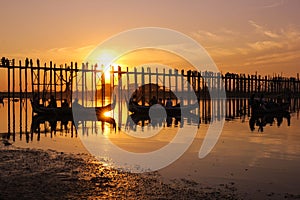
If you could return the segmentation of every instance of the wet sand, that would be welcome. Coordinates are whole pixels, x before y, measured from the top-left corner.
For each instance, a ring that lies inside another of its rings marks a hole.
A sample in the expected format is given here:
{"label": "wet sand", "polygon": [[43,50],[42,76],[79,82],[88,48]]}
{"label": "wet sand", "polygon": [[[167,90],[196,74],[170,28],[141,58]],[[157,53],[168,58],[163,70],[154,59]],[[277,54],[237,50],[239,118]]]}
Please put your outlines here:
{"label": "wet sand", "polygon": [[120,171],[107,167],[95,160],[87,154],[81,153],[76,154],[60,152],[52,150],[42,150],[16,147],[12,146],[6,147],[1,143],[0,152],[0,199],[240,199],[238,194],[234,185],[220,185],[217,187],[211,187],[207,185],[199,185],[199,183],[185,179],[175,179],[168,183],[164,183],[161,176],[157,172],[140,174],[134,174]]}

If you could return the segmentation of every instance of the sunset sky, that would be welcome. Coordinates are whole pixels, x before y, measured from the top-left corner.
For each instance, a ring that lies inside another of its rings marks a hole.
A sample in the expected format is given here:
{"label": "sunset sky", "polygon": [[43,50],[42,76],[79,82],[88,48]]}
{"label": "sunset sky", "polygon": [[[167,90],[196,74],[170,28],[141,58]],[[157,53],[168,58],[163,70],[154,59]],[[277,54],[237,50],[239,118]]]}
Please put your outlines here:
{"label": "sunset sky", "polygon": [[[0,22],[1,26],[0,39],[0,57],[23,59],[27,57],[35,59],[40,58],[43,62],[52,60],[59,64],[73,61],[82,62],[89,52],[106,39],[128,29],[144,27],[160,27],[172,29],[183,33],[194,39],[206,49],[221,71],[226,71],[242,73],[251,73],[257,71],[263,74],[281,73],[294,76],[299,72],[300,56],[300,1],[296,0],[229,0],[225,1],[211,0],[191,0],[187,1],[171,0],[156,1],[136,0],[113,0],[109,1],[95,0],[1,0]],[[135,64],[128,62],[123,58],[123,64],[128,65]]]}

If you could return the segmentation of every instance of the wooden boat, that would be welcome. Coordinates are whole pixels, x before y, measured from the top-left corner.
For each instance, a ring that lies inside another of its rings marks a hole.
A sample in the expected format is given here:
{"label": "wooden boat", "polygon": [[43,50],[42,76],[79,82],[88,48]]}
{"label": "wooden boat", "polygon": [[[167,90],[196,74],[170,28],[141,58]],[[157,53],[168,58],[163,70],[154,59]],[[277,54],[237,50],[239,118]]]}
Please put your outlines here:
{"label": "wooden boat", "polygon": [[114,103],[101,107],[84,107],[77,103],[75,105],[74,103],[72,108],[68,107],[60,107],[54,108],[44,107],[37,104],[30,100],[31,102],[33,112],[40,115],[61,115],[63,116],[68,115],[72,116],[72,114],[81,115],[96,115],[94,114],[100,115],[113,109],[114,109],[116,103],[115,98],[113,102]]}
{"label": "wooden boat", "polygon": [[[167,114],[167,116],[171,117],[175,117],[189,114],[190,112],[191,111],[199,107],[199,106],[198,102],[195,103],[190,105],[178,106],[167,107],[161,106],[153,107],[152,109],[156,110],[158,113],[161,112],[161,109],[164,108]],[[128,103],[128,109],[130,112],[143,115],[147,115],[149,112],[151,106],[144,106],[133,103]]]}
{"label": "wooden boat", "polygon": [[290,104],[286,103],[278,104],[273,102],[269,102],[264,105],[262,105],[256,102],[254,105],[253,103],[251,107],[252,109],[252,114],[255,115],[262,115],[266,114],[279,113],[288,111]]}

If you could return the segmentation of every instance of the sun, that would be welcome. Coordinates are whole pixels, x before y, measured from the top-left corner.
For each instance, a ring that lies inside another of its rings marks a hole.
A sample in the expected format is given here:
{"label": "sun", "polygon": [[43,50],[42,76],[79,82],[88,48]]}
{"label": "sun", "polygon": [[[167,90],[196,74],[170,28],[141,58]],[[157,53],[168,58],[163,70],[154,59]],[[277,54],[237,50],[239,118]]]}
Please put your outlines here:
{"label": "sun", "polygon": [[111,81],[112,71],[117,71],[118,69],[119,64],[112,62],[114,61],[116,56],[115,52],[114,52],[107,50],[102,52],[101,52],[98,58],[97,59],[98,65],[97,70],[102,71],[100,72],[102,76],[102,73],[104,73],[105,82],[108,83]]}
{"label": "sun", "polygon": [[108,111],[104,113],[104,116],[107,117],[112,117],[112,113],[109,111]]}
{"label": "sun", "polygon": [[[102,64],[99,68],[99,65],[96,69],[100,71],[101,72],[99,72],[101,76],[103,72],[104,74],[105,82],[110,82],[113,70],[114,71],[118,71],[119,64],[115,63],[113,63],[108,67],[104,67]],[[116,76],[116,74],[113,75]]]}

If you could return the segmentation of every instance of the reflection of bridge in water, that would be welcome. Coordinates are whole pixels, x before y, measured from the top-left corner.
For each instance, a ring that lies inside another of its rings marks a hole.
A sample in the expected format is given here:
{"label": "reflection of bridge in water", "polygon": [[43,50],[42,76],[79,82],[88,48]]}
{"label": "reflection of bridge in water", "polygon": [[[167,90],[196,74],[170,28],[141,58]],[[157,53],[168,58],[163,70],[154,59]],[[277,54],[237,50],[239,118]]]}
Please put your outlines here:
{"label": "reflection of bridge in water", "polygon": [[[172,117],[152,120],[148,115],[137,115],[128,111],[129,110],[124,111],[125,107],[123,107],[123,118],[118,126],[119,129],[124,130],[129,130],[133,131],[140,130],[146,130],[148,128],[162,127],[169,128],[182,128],[183,126],[194,125],[198,125],[200,129],[202,124],[209,124],[221,119],[223,114],[218,111],[222,105],[226,106],[225,119],[229,121],[234,120],[239,120],[242,122],[249,121],[249,131],[255,129],[262,132],[266,125],[276,125],[280,126],[283,120],[287,120],[290,125],[290,112],[291,112],[295,113],[299,119],[299,113],[300,103],[299,99],[292,99],[289,113],[270,113],[255,115],[251,114],[248,99],[227,99],[225,103],[221,104],[219,100],[200,100],[199,105],[200,105],[199,109],[192,110],[189,115],[185,115],[181,118]],[[25,137],[27,142],[32,141],[35,137],[39,141],[42,134],[52,137],[57,134],[64,135],[70,135],[70,137],[77,137],[77,128],[83,135],[96,134],[100,134],[105,132],[115,132],[112,126],[102,121],[92,120],[82,120],[74,123],[73,117],[59,117],[43,115],[32,115],[31,110],[27,114],[24,109],[22,112],[23,120],[25,115],[30,116],[27,121],[13,120],[11,126],[13,131],[5,135],[5,137],[15,139],[18,134],[20,138]],[[118,113],[112,111],[113,115]],[[212,112],[214,108],[216,111]],[[140,127],[138,130],[136,126]]]}

